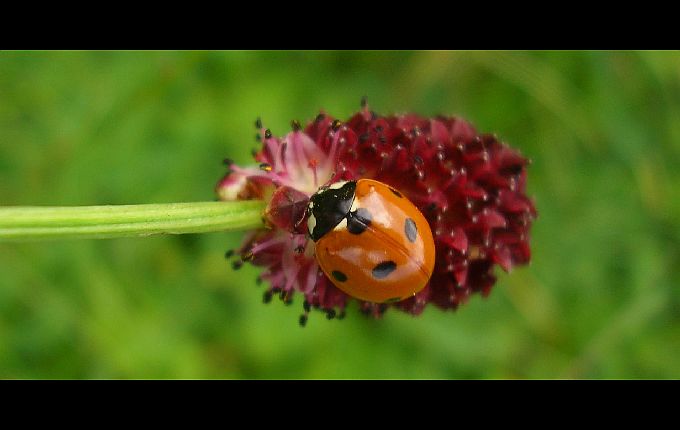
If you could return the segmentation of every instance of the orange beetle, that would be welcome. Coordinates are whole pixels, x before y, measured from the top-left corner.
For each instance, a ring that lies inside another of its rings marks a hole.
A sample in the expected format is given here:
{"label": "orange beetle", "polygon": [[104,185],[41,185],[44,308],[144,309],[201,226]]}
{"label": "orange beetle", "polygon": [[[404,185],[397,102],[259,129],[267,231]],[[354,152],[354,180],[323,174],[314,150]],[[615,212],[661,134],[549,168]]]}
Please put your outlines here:
{"label": "orange beetle", "polygon": [[429,280],[435,264],[435,249],[432,232],[425,218],[416,206],[395,189],[375,180],[361,179],[356,181],[339,182],[321,188],[311,197],[308,207],[308,232],[316,246],[315,254],[320,267],[332,282],[345,293],[362,300],[379,303],[397,302],[412,296],[423,288]]}

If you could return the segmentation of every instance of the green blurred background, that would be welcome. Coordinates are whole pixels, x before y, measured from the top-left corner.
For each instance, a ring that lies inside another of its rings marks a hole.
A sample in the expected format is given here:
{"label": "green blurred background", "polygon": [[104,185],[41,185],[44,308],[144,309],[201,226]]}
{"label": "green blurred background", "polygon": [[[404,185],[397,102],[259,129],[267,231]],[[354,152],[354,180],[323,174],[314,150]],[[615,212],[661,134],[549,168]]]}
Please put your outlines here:
{"label": "green blurred background", "polygon": [[535,198],[540,215],[532,230],[533,264],[501,276],[489,298],[475,296],[455,313],[430,308],[418,318],[391,310],[380,321],[364,318],[353,305],[343,322],[313,312],[306,328],[299,328],[300,296],[290,308],[276,300],[265,306],[252,267],[234,273],[222,254],[239,243],[241,234],[210,234],[152,238],[0,244],[0,378],[680,378],[680,54],[676,52],[0,52],[0,205],[78,205],[152,203],[213,200],[213,186],[225,171],[220,161],[227,156],[247,164],[255,144],[253,122],[258,115],[275,134],[287,133],[291,119],[311,120],[321,107],[338,118],[349,118],[366,94],[372,109],[382,113],[456,114],[471,120],[480,131],[493,132],[532,159],[527,192]]}

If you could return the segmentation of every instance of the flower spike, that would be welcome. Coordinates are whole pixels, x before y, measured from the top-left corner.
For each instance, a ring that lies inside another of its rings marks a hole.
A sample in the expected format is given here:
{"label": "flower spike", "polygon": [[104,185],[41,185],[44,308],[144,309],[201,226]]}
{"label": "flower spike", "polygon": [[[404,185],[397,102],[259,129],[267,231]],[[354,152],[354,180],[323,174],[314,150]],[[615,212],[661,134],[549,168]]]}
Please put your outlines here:
{"label": "flower spike", "polygon": [[426,118],[413,114],[381,116],[370,110],[366,99],[362,97],[361,110],[344,122],[322,112],[304,127],[297,120],[291,123],[292,131],[282,137],[276,137],[257,120],[256,124],[261,136],[261,148],[254,153],[255,166],[241,168],[228,159],[228,172],[217,185],[216,192],[221,200],[263,199],[268,202],[265,217],[268,228],[251,232],[236,252],[242,260],[265,269],[259,278],[270,284],[263,301],[268,302],[276,294],[288,304],[297,293],[304,297],[300,325],[305,326],[311,308],[323,310],[329,320],[344,315],[347,304],[353,299],[334,286],[317,264],[314,244],[304,230],[308,200],[320,187],[340,181],[374,179],[389,185],[414,203],[426,218],[434,235],[436,258],[434,271],[427,286],[414,296],[396,303],[382,304],[358,301],[362,313],[378,318],[391,306],[418,316],[429,303],[443,309],[455,309],[474,293],[489,294],[496,280],[493,270],[496,265],[507,272],[530,261],[529,230],[537,214],[533,200],[525,195],[528,160],[491,134],[479,134],[469,122],[460,118],[443,116]]}

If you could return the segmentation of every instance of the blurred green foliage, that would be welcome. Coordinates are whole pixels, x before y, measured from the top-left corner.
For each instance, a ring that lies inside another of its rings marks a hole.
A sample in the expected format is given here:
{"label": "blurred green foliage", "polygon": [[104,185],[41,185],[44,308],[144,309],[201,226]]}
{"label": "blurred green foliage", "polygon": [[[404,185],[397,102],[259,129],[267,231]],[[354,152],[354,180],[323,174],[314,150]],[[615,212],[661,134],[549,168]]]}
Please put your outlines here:
{"label": "blurred green foliage", "polygon": [[392,310],[379,322],[362,317],[353,305],[344,321],[327,321],[321,313],[312,313],[307,328],[299,328],[300,297],[289,308],[277,301],[265,306],[251,266],[234,273],[222,254],[239,243],[241,234],[212,234],[132,239],[0,244],[0,378],[680,378],[680,54],[676,52],[0,52],[0,205],[74,205],[152,203],[211,200],[224,156],[246,164],[255,145],[253,122],[258,115],[276,135],[289,131],[290,119],[311,120],[321,108],[342,119],[358,110],[360,97],[367,94],[371,108],[382,113],[456,114],[471,120],[480,131],[493,132],[532,159],[528,189],[540,213],[532,231],[533,264],[503,275],[488,298],[475,296],[455,313],[430,308],[418,319]]}

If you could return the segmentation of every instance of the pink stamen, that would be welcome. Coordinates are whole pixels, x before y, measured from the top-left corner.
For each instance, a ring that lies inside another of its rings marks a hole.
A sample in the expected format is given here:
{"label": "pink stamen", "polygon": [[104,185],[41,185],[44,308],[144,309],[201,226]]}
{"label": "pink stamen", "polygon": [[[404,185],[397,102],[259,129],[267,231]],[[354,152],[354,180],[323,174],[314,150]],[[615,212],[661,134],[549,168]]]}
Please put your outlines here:
{"label": "pink stamen", "polygon": [[279,145],[279,150],[276,155],[276,160],[275,160],[280,166],[279,171],[286,172],[287,168],[285,161],[285,152],[287,148],[287,142],[285,141]]}
{"label": "pink stamen", "polygon": [[308,165],[308,167],[312,169],[313,174],[314,186],[315,188],[319,188],[317,172],[317,168],[318,162],[316,159],[310,159]]}
{"label": "pink stamen", "polygon": [[300,269],[299,265],[296,264],[291,267],[288,268],[293,269],[287,273],[286,274],[286,283],[284,289],[288,291],[292,289],[293,285],[297,279],[297,276]]}
{"label": "pink stamen", "polygon": [[252,247],[250,251],[251,253],[255,254],[265,249],[275,245],[284,243],[286,240],[286,236],[278,236],[273,238],[257,244]]}
{"label": "pink stamen", "polygon": [[307,158],[304,152],[302,143],[299,137],[300,132],[294,132],[292,135],[292,143],[294,147],[294,153],[296,158],[295,163],[301,173],[306,166],[308,164],[304,162]]}
{"label": "pink stamen", "polygon": [[326,166],[327,170],[331,171],[333,167],[336,163],[336,157],[340,135],[339,131],[336,131],[335,134],[331,147],[327,161]]}
{"label": "pink stamen", "polygon": [[279,153],[280,146],[277,140],[273,138],[268,138],[270,139],[265,139],[265,144],[266,144],[270,154],[274,157],[273,164],[274,171],[278,171],[282,170],[282,164]]}
{"label": "pink stamen", "polygon": [[284,182],[285,179],[278,173],[273,171],[267,172],[258,169],[252,168],[240,168],[234,164],[231,168],[233,172],[244,175],[250,177],[259,177],[266,178],[270,179],[275,182],[280,183]]}

